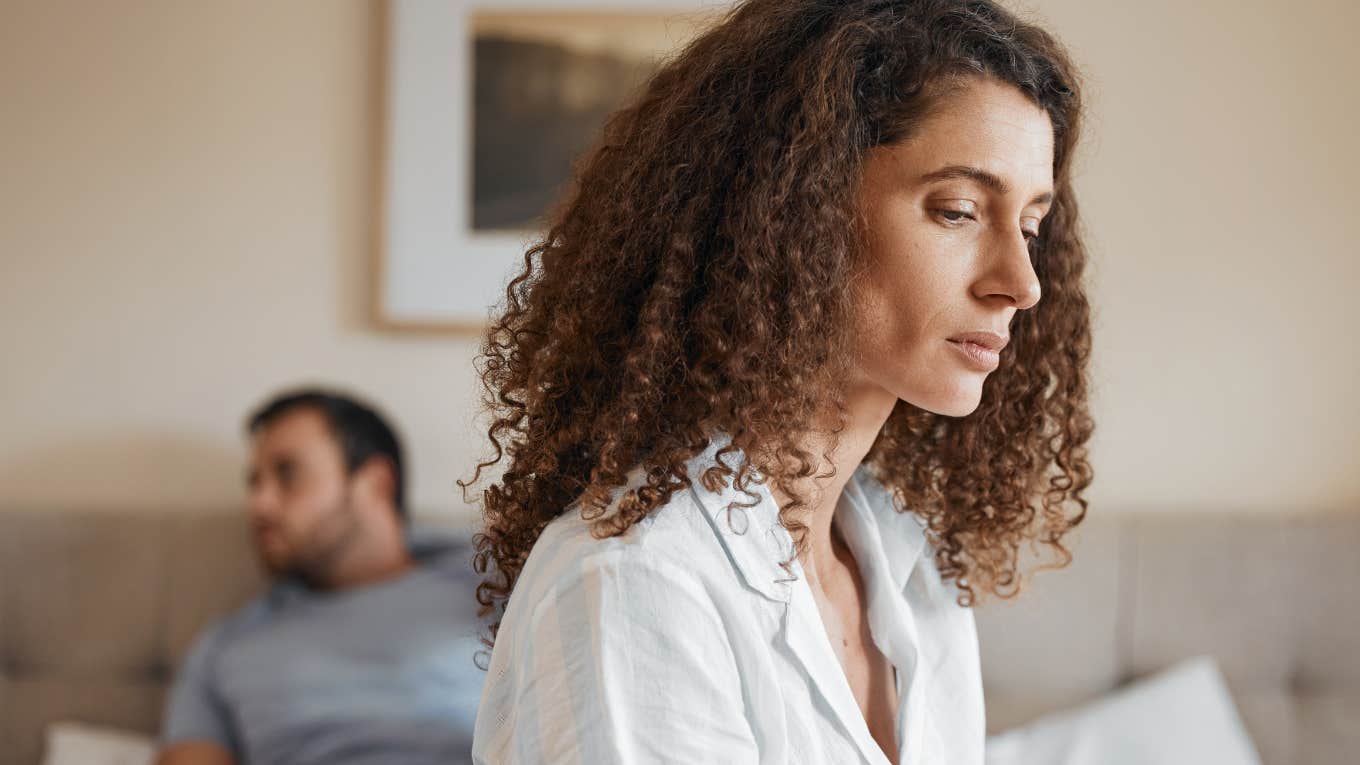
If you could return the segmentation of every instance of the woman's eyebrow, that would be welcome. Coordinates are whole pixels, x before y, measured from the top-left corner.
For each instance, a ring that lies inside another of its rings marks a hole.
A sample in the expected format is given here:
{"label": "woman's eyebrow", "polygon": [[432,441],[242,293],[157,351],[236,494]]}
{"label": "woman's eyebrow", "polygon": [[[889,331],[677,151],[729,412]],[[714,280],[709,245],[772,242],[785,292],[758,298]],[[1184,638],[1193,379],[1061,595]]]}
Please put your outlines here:
{"label": "woman's eyebrow", "polygon": [[[961,165],[949,165],[921,176],[917,181],[923,183],[944,180],[965,179],[975,181],[999,195],[1004,196],[1010,193],[1011,187],[1005,180],[994,174],[977,167]],[[1034,205],[1049,204],[1052,200],[1053,196],[1052,192],[1044,192],[1034,197],[1029,204]]]}

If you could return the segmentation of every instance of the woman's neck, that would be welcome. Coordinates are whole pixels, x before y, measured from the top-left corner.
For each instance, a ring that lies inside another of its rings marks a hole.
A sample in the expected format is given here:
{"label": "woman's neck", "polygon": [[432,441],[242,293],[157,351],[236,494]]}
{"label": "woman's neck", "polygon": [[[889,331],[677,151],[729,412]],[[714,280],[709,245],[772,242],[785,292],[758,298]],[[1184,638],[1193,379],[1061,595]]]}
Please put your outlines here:
{"label": "woman's neck", "polygon": [[[828,478],[817,479],[809,478],[794,486],[807,504],[799,516],[806,526],[806,551],[798,555],[803,567],[816,582],[822,580],[820,573],[836,565],[837,558],[833,551],[832,521],[843,490],[854,472],[866,457],[897,402],[897,397],[879,386],[867,382],[853,388],[847,398],[847,421],[834,450],[830,454],[834,475]],[[830,436],[818,434],[805,442],[803,447],[815,456],[825,453],[830,445]],[[781,507],[789,498],[771,485],[770,490]]]}

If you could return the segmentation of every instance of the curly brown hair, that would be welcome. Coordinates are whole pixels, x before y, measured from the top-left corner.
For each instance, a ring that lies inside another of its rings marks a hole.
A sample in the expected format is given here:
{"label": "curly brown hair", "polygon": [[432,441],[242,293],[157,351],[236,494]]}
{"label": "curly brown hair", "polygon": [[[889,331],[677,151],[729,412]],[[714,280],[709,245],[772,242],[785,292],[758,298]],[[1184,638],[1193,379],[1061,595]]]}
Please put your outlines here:
{"label": "curly brown hair", "polygon": [[[1032,250],[1044,300],[1017,315],[998,370],[986,382],[979,407],[966,417],[944,417],[899,400],[866,459],[899,506],[924,518],[941,576],[957,580],[960,606],[974,605],[978,589],[1007,598],[1016,592],[1020,543],[1042,541],[1071,562],[1060,537],[1084,518],[1091,471],[1084,446],[1092,432],[1085,370],[1091,346],[1088,304],[1081,281],[1086,259],[1070,175],[1081,109],[1076,70],[1058,41],[988,0],[747,0],[662,65],[631,102],[608,119],[599,143],[580,161],[572,187],[525,258],[484,338],[478,365],[492,419],[488,432],[492,450],[463,488],[504,459],[503,473],[481,492],[484,527],[474,540],[483,617],[497,610],[490,641],[529,553],[546,525],[576,505],[598,537],[622,534],[691,482],[685,466],[721,430],[741,459],[735,470],[720,461],[698,478],[711,490],[728,481],[748,492],[752,481],[769,481],[789,497],[778,517],[803,550],[807,528],[798,518],[806,503],[795,487],[830,461],[803,448],[815,436],[836,440],[820,415],[838,411],[844,425],[851,314],[865,243],[855,193],[868,150],[905,140],[940,101],[971,77],[988,77],[1019,88],[1050,117],[1054,131],[1054,198]],[[640,465],[646,482],[621,493],[628,473]]]}

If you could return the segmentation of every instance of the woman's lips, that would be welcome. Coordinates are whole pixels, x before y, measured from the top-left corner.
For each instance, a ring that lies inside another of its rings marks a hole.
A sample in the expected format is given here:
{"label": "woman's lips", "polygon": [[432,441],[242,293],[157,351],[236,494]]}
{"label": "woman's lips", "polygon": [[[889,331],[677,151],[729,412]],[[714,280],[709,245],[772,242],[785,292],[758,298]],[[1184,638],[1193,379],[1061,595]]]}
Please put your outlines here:
{"label": "woman's lips", "polygon": [[974,342],[948,340],[949,344],[958,350],[962,358],[966,360],[969,364],[980,371],[994,371],[999,365],[1000,355],[999,351],[994,351]]}

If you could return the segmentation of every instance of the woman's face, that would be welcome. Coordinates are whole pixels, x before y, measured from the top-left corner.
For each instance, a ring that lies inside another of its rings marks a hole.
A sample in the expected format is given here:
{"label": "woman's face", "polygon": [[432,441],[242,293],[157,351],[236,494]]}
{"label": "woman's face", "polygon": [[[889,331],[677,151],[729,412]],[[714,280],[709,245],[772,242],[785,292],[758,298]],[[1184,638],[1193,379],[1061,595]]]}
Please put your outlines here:
{"label": "woman's face", "polygon": [[858,291],[857,380],[853,395],[900,399],[937,414],[961,417],[977,409],[985,377],[997,366],[997,353],[984,347],[1006,341],[1014,314],[1034,306],[1040,298],[1040,286],[1031,262],[1027,239],[1036,236],[1053,190],[1053,131],[1048,115],[1016,88],[993,80],[975,79],[962,89],[946,97],[912,137],[895,145],[876,147],[867,157],[859,199],[868,229],[867,269]]}

